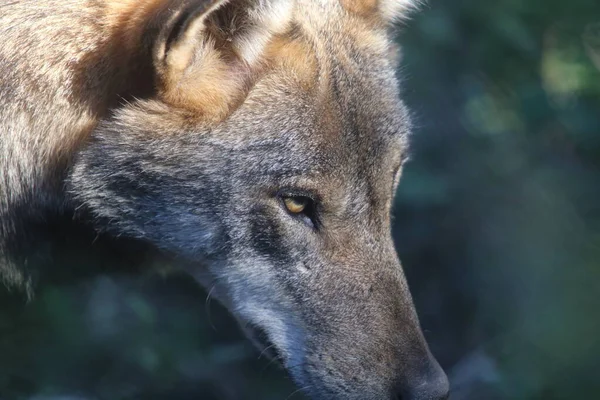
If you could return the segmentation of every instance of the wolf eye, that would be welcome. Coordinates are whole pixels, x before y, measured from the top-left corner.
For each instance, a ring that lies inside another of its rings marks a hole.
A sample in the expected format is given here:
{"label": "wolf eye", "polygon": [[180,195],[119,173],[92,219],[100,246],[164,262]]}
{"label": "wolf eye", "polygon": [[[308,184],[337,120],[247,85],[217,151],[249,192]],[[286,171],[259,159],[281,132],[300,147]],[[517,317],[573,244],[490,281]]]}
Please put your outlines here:
{"label": "wolf eye", "polygon": [[303,195],[289,194],[279,194],[283,205],[290,215],[301,220],[306,224],[314,228],[317,226],[317,220],[315,200],[311,197]]}
{"label": "wolf eye", "polygon": [[298,214],[303,213],[306,209],[308,205],[309,199],[305,197],[285,197],[283,200],[285,206],[290,213],[294,214]]}

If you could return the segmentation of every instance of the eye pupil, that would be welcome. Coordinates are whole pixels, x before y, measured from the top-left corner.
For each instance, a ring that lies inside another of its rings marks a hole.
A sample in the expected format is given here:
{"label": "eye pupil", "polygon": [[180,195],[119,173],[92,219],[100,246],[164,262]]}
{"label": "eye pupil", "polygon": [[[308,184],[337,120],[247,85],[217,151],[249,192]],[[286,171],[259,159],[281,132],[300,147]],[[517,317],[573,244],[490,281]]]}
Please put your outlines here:
{"label": "eye pupil", "polygon": [[299,197],[288,197],[284,198],[284,203],[288,211],[294,214],[298,214],[304,212],[306,208],[307,204],[307,203],[306,199]]}

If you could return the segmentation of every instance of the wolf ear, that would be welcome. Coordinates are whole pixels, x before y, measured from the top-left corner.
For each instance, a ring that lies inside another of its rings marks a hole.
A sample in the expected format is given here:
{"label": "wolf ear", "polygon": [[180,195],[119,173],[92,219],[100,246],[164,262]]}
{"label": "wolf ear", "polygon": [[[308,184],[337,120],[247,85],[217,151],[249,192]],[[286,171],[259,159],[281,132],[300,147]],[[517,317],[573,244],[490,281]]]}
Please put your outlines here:
{"label": "wolf ear", "polygon": [[371,16],[375,15],[387,22],[394,22],[406,18],[411,11],[417,8],[422,1],[420,0],[341,0],[343,6],[348,10],[357,14],[365,16]]}
{"label": "wolf ear", "polygon": [[185,7],[175,12],[161,32],[154,51],[154,62],[157,79],[158,96],[165,102],[174,106],[188,110],[207,119],[220,120],[226,117],[244,98],[253,80],[260,68],[262,53],[271,36],[285,29],[291,17],[292,0],[196,0],[187,3]]}
{"label": "wolf ear", "polygon": [[423,3],[419,0],[379,0],[379,9],[383,17],[387,21],[396,21],[401,19],[406,18],[410,11],[417,9],[420,4]]}

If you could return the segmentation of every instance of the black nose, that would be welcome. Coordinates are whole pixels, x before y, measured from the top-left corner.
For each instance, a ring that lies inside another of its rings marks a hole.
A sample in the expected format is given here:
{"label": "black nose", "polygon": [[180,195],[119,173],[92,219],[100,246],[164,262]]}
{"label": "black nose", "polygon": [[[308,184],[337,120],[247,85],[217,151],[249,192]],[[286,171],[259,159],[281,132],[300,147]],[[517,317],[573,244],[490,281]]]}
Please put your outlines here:
{"label": "black nose", "polygon": [[436,360],[431,360],[427,365],[422,372],[415,376],[413,374],[412,379],[407,379],[398,389],[395,398],[398,400],[445,400],[449,398],[449,382],[446,375]]}

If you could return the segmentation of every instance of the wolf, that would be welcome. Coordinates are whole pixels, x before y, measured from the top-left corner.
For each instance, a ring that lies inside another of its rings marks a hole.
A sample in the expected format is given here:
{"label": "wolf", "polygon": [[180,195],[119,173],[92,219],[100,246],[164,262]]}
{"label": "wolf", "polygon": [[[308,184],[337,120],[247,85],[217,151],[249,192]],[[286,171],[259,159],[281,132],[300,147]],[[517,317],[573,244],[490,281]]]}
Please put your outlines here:
{"label": "wolf", "polygon": [[269,348],[301,388],[313,399],[362,399],[440,400],[448,398],[448,381],[424,338],[391,236],[390,210],[407,151],[407,138],[411,128],[409,113],[400,99],[397,78],[398,57],[392,34],[394,22],[406,17],[415,4],[407,0],[49,0],[15,0],[0,5],[0,273],[6,286],[32,294],[45,277],[53,276],[54,221],[68,221],[69,226],[90,228],[95,237],[107,237],[116,244],[144,244],[189,273],[231,311],[259,348]]}

